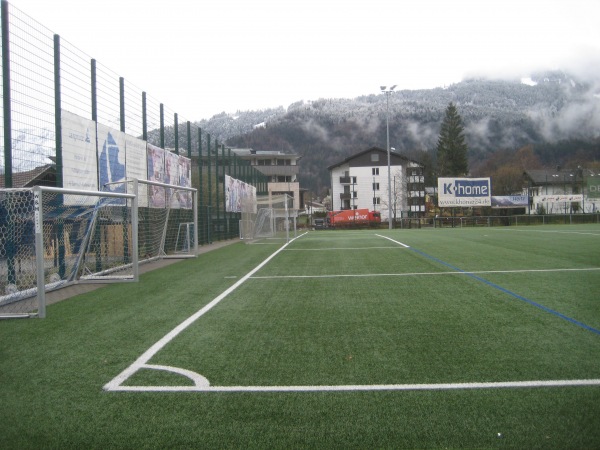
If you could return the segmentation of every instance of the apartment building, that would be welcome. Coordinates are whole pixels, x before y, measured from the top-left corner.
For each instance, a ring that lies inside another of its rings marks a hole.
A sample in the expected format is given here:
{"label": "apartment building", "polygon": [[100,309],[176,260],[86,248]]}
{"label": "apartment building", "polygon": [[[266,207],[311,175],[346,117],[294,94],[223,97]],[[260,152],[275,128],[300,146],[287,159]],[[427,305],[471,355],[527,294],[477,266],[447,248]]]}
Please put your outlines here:
{"label": "apartment building", "polygon": [[[422,165],[395,152],[390,152],[390,182],[388,187],[388,159],[386,150],[376,147],[372,147],[349,157],[329,167],[331,183],[332,210],[339,210],[369,208],[368,209],[381,212],[382,221],[388,221],[390,210],[393,219],[409,215],[417,217],[425,213],[425,192],[423,170]],[[388,208],[390,187],[391,191],[392,205]]]}

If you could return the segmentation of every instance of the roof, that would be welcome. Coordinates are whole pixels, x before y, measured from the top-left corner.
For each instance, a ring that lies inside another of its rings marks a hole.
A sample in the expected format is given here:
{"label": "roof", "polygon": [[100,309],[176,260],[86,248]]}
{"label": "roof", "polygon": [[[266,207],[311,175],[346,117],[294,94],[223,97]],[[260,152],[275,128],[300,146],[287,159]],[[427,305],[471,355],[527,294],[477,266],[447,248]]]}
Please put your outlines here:
{"label": "roof", "polygon": [[529,180],[535,185],[546,185],[563,184],[566,182],[573,182],[577,180],[581,181],[583,177],[594,176],[600,176],[600,170],[593,170],[577,168],[578,169],[565,169],[557,168],[555,169],[540,169],[528,170],[523,173],[524,177]]}
{"label": "roof", "polygon": [[[366,155],[374,152],[378,152],[385,155],[385,160],[387,165],[387,151],[379,147],[374,146],[365,150],[352,155],[346,158],[342,161],[328,167],[330,171],[335,168],[344,165],[353,161],[361,158]],[[421,164],[402,155],[394,151],[390,151],[390,157],[391,165],[399,165],[394,163],[400,160],[417,164],[421,167]]]}
{"label": "roof", "polygon": [[[45,164],[47,165],[37,167],[28,171],[12,173],[12,187],[15,188],[31,187],[36,185],[49,186],[56,186],[56,168],[54,164]],[[0,174],[0,187],[5,189],[5,174]]]}
{"label": "roof", "polygon": [[247,157],[251,156],[256,157],[271,157],[275,156],[280,157],[296,158],[301,159],[297,154],[290,153],[286,153],[279,151],[259,150],[255,150],[251,148],[233,148],[230,150],[240,157]]}

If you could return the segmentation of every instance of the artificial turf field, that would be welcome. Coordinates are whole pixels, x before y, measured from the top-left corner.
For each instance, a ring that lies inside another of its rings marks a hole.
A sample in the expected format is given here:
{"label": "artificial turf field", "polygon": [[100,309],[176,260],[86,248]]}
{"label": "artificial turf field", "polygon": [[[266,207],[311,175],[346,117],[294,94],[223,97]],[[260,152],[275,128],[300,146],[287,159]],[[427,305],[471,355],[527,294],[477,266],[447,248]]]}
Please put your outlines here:
{"label": "artificial turf field", "polygon": [[562,226],[408,230],[310,231],[286,245],[274,240],[255,245],[234,244],[141,276],[140,283],[111,285],[48,307],[46,319],[0,321],[0,447],[5,448],[400,448],[600,448],[600,225]]}

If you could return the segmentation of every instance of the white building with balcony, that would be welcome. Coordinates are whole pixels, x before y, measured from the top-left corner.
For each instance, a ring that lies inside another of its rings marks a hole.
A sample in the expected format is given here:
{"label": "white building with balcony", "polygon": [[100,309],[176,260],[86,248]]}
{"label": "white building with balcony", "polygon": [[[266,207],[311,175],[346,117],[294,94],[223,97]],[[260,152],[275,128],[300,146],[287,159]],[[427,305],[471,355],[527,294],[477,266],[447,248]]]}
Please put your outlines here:
{"label": "white building with balcony", "polygon": [[298,161],[302,158],[295,154],[288,154],[278,151],[260,151],[249,148],[243,149],[237,149],[235,148],[231,150],[241,159],[249,161],[252,167],[256,169],[268,178],[268,191],[269,195],[287,194],[293,198],[294,205],[293,207],[296,211],[302,209],[299,183],[297,178],[299,171]]}
{"label": "white building with balcony", "polygon": [[[388,159],[386,150],[377,147],[373,147],[349,157],[340,162],[329,167],[331,182],[331,188],[332,210],[360,209],[364,208],[381,212],[382,221],[388,221],[388,210],[391,210],[393,219],[408,216],[422,216],[425,212],[425,192],[423,170],[422,165],[395,152],[390,153],[391,184],[388,188]],[[392,206],[388,209],[389,188],[391,189]]]}

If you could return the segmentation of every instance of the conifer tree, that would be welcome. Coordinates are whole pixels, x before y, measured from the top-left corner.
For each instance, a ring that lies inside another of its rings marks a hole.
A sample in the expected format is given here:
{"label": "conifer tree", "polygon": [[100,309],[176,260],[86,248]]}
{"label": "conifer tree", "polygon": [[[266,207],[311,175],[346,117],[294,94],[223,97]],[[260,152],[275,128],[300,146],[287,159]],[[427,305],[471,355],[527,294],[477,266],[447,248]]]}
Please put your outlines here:
{"label": "conifer tree", "polygon": [[464,176],[468,174],[467,145],[465,141],[464,128],[461,118],[454,104],[450,103],[446,109],[445,116],[441,126],[440,133],[437,144],[437,171],[439,177],[445,177]]}

